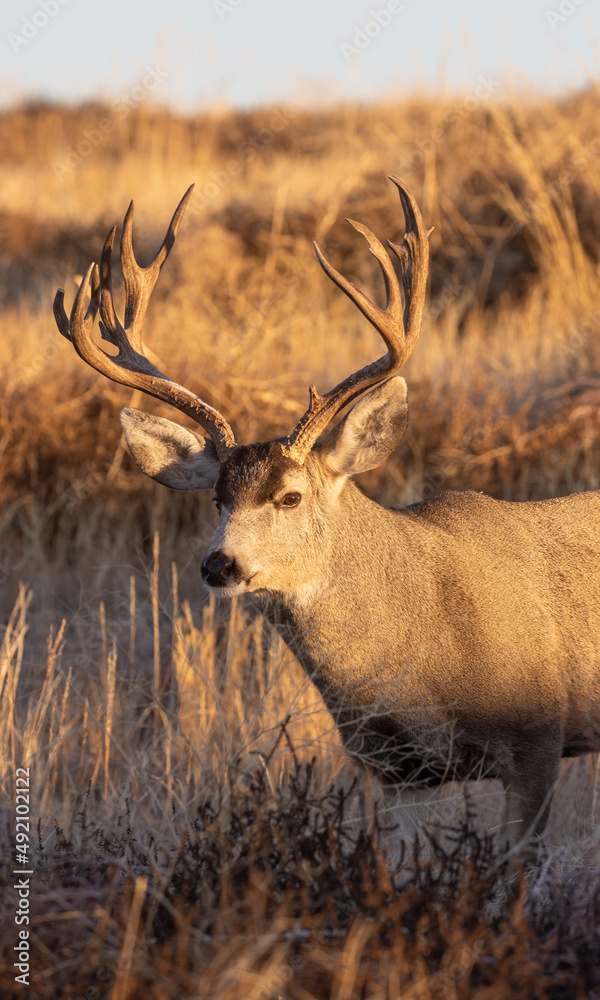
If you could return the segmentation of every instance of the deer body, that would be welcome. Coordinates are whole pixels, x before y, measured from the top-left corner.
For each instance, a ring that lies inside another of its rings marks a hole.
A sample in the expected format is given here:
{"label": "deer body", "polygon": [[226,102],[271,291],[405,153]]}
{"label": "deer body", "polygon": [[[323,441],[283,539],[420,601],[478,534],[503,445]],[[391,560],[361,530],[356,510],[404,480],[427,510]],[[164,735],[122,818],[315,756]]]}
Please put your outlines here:
{"label": "deer body", "polygon": [[[364,235],[382,270],[389,303],[382,311],[316,253],[324,270],[380,332],[388,353],[322,396],[311,386],[309,407],[289,437],[241,447],[224,416],[158,371],[143,354],[141,327],[150,293],[174,241],[191,189],[179,205],[158,255],[148,268],[139,268],[132,251],[132,207],[125,220],[120,252],[127,295],[124,327],[116,318],[111,291],[111,258],[114,230],[107,236],[100,263],[89,268],[67,319],[60,291],[54,303],[58,328],[87,362],[111,378],[172,403],[199,423],[209,438],[139,410],[123,410],[121,419],[130,450],[142,471],[175,490],[212,489],[221,517],[201,572],[209,589],[222,596],[254,593],[321,692],[350,754],[376,771],[386,785],[434,785],[449,779],[500,777],[507,791],[508,823],[517,837],[542,831],[561,758],[600,749],[600,491],[540,502],[512,503],[473,493],[447,493],[400,510],[384,509],[361,493],[351,477],[380,465],[401,441],[407,422],[406,384],[397,373],[417,342],[424,303],[428,260],[428,235],[413,197],[397,178],[391,178],[399,189],[408,229],[401,246],[389,245],[399,260],[405,302],[387,251],[365,226],[351,224]],[[91,329],[100,308],[103,336],[118,348],[118,355],[108,355],[92,340]],[[333,416],[369,389],[336,427],[323,436]]]}
{"label": "deer body", "polygon": [[[478,493],[446,493],[401,510],[386,510],[366,497],[349,478],[341,485],[326,474],[318,447],[306,461],[306,473],[319,497],[310,504],[311,523],[295,537],[293,562],[280,553],[269,553],[269,587],[256,589],[267,617],[277,625],[325,700],[349,752],[390,784],[435,785],[445,780],[484,777],[502,779],[509,790],[509,816],[525,830],[534,823],[542,829],[561,758],[600,749],[600,575],[596,566],[600,544],[600,491],[540,502],[516,503],[495,500]],[[246,475],[252,459],[243,450],[222,468],[216,492],[236,500],[212,548],[235,551],[241,564],[250,552],[256,570],[261,553],[246,516],[260,495],[261,477]],[[236,481],[235,470],[241,469],[250,487]]]}
{"label": "deer body", "polygon": [[[336,571],[321,594],[305,602],[292,596],[278,598],[296,636],[299,655],[323,690],[331,711],[348,703],[367,712],[370,705],[384,705],[407,733],[424,723],[427,734],[433,722],[457,724],[452,739],[492,752],[494,745],[509,747],[518,732],[547,724],[559,730],[560,755],[597,749],[600,732],[600,575],[589,553],[592,540],[600,551],[600,527],[590,540],[587,515],[593,511],[600,524],[600,492],[537,504],[509,504],[471,493],[448,493],[399,512],[371,512],[370,501],[355,503],[346,524],[341,517],[336,526]],[[357,549],[353,534],[358,506],[367,543]],[[565,546],[566,520],[571,529]],[[565,569],[565,549],[571,556]],[[555,757],[558,748],[547,747]]]}

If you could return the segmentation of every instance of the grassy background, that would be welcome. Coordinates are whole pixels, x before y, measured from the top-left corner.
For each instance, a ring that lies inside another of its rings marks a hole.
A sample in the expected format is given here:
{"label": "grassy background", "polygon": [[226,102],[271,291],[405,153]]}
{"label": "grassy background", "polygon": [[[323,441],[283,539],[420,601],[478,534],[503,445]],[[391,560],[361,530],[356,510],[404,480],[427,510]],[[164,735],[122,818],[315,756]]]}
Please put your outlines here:
{"label": "grassy background", "polygon": [[[363,477],[363,488],[386,504],[403,505],[444,489],[477,489],[505,499],[536,499],[599,487],[600,337],[600,144],[597,90],[561,101],[469,99],[339,107],[311,112],[284,108],[184,117],[143,105],[123,116],[106,107],[25,107],[0,116],[0,291],[2,364],[0,395],[0,599],[4,631],[0,663],[2,824],[7,863],[0,917],[3,995],[12,996],[11,949],[14,943],[10,877],[15,766],[31,766],[35,848],[33,995],[227,998],[397,996],[585,996],[600,963],[596,759],[565,764],[547,835],[548,858],[537,880],[502,917],[493,907],[492,850],[483,833],[501,819],[501,796],[493,784],[476,789],[471,803],[482,815],[462,830],[462,793],[452,788],[424,810],[384,812],[376,790],[346,762],[320,696],[249,605],[217,606],[203,595],[199,567],[215,526],[213,507],[205,496],[173,494],[138,474],[123,446],[117,412],[131,403],[168,415],[168,409],[95,376],[55,330],[50,303],[59,285],[72,301],[77,276],[98,256],[104,236],[135,196],[135,247],[142,264],[153,256],[179,198],[193,180],[197,189],[148,311],[144,338],[157,365],[223,411],[243,443],[287,433],[305,407],[309,380],[322,391],[381,352],[378,335],[322,274],[310,246],[315,237],[335,265],[380,302],[382,280],[364,244],[342,220],[349,215],[397,243],[404,232],[400,205],[385,175],[396,172],[410,185],[433,232],[430,287],[421,340],[406,368],[412,416],[404,444],[384,468]],[[395,822],[408,840],[440,818],[458,829],[455,853],[444,843],[404,865],[394,884],[380,849],[390,838],[370,821],[377,805],[382,826]]]}

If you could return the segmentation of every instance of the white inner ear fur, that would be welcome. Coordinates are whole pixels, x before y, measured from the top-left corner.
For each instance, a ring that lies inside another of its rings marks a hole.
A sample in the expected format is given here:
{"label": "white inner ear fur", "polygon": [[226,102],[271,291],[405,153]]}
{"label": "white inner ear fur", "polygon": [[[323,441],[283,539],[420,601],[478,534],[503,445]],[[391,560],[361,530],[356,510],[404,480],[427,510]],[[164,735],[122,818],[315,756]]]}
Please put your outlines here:
{"label": "white inner ear fur", "polygon": [[341,475],[349,476],[375,468],[382,463],[399,444],[405,432],[408,420],[407,390],[405,380],[398,375],[377,387],[360,400],[337,427],[322,442],[322,454],[330,470]]}
{"label": "white inner ear fur", "polygon": [[213,442],[207,438],[200,438],[187,429],[169,420],[132,408],[121,410],[121,423],[131,455],[140,469],[150,477],[174,490],[187,491],[207,489],[214,486],[219,472],[219,462]]}

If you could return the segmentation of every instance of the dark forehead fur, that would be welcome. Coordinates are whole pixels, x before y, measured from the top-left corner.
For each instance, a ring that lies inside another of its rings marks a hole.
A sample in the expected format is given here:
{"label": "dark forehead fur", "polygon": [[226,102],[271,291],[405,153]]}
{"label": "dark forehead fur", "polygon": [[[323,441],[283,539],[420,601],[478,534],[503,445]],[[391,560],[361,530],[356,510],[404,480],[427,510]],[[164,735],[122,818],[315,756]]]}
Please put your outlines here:
{"label": "dark forehead fur", "polygon": [[281,489],[285,474],[301,468],[298,464],[282,454],[280,443],[276,440],[238,447],[221,467],[215,490],[218,499],[230,509],[235,504],[260,506],[270,501]]}

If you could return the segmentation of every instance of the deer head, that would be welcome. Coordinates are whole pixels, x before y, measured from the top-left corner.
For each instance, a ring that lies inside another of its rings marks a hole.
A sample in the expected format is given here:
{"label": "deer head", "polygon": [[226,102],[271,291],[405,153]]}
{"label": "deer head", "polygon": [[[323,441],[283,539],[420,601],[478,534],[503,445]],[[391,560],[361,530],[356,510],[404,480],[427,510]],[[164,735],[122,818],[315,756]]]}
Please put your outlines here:
{"label": "deer head", "polygon": [[[245,591],[286,593],[314,587],[322,560],[336,554],[336,509],[352,503],[352,491],[345,488],[353,475],[379,466],[398,445],[407,425],[406,383],[397,374],[415,347],[420,332],[428,268],[428,234],[413,196],[397,177],[390,178],[399,190],[407,230],[401,245],[387,244],[398,258],[405,299],[404,308],[399,281],[385,247],[363,224],[346,220],[366,238],[370,251],[380,264],[387,295],[386,309],[381,310],[327,261],[315,243],[316,256],[327,275],[344,291],[379,332],[386,345],[386,353],[321,396],[311,384],[309,406],[289,436],[257,444],[240,446],[226,418],[190,391],[162,374],[144,355],[141,326],[151,293],[172,246],[193,188],[188,189],[174,215],[158,254],[146,269],[137,265],[132,246],[133,202],[125,217],[121,241],[121,264],[127,293],[123,325],[116,317],[112,292],[112,251],[116,229],[107,234],[99,265],[91,264],[77,292],[69,319],[64,309],[62,289],[55,295],[54,312],[58,328],[88,364],[114,381],[141,390],[173,405],[196,421],[209,437],[199,435],[173,422],[136,409],[123,409],[120,419],[131,454],[143,472],[174,490],[212,490],[221,518],[201,571],[210,589],[230,597]],[[118,355],[108,355],[92,338],[93,323],[99,309],[101,337],[118,348]],[[333,417],[365,391],[370,390],[332,431],[325,433]]]}

